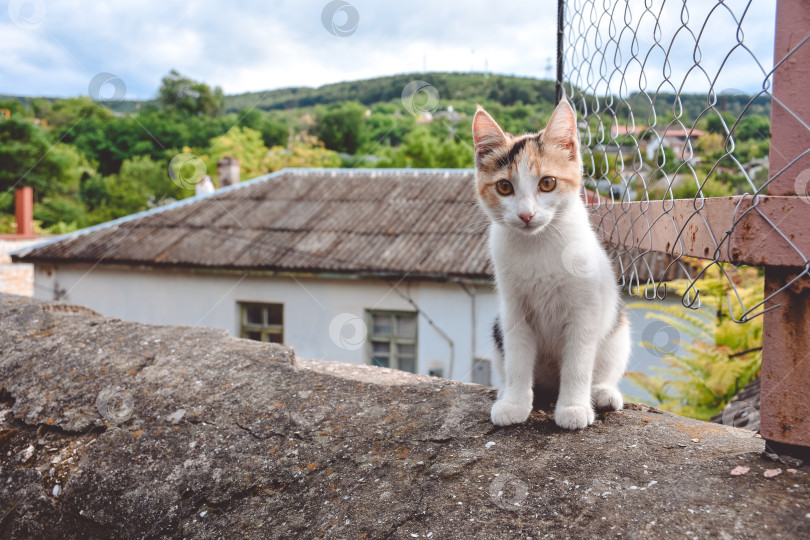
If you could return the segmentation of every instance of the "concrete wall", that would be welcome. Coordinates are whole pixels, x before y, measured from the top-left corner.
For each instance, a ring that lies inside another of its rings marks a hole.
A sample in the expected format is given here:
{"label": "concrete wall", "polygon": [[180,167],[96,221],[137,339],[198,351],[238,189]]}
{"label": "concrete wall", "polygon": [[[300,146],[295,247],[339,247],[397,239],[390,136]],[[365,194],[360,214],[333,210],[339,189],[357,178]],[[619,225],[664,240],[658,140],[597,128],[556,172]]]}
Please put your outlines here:
{"label": "concrete wall", "polygon": [[[459,284],[426,282],[402,283],[366,280],[245,276],[238,274],[226,275],[194,272],[83,265],[38,265],[35,272],[36,297],[51,300],[55,299],[86,306],[105,315],[151,324],[203,326],[222,329],[235,336],[239,335],[239,302],[283,303],[284,307],[284,342],[294,347],[298,357],[353,363],[366,363],[370,357],[368,345],[361,337],[356,340],[352,326],[357,317],[368,325],[367,310],[416,311],[404,297],[409,297],[419,306],[417,368],[419,374],[427,374],[433,369],[442,369],[443,376],[465,382],[473,382],[473,357],[494,358],[491,325],[498,308],[497,298],[491,285],[480,285],[464,290]],[[667,351],[678,353],[681,349],[672,339],[689,339],[689,336],[675,335],[648,316],[649,310],[642,307],[628,310],[633,336],[633,348],[628,370],[656,374],[654,368],[663,365],[662,359]],[[624,379],[619,387],[625,395],[653,403],[648,394]],[[643,341],[653,342],[661,347],[657,352],[638,346]],[[501,384],[493,365],[490,383]],[[663,301],[667,305],[679,305],[680,299],[676,297]],[[640,302],[638,298],[624,296],[627,303]]]}

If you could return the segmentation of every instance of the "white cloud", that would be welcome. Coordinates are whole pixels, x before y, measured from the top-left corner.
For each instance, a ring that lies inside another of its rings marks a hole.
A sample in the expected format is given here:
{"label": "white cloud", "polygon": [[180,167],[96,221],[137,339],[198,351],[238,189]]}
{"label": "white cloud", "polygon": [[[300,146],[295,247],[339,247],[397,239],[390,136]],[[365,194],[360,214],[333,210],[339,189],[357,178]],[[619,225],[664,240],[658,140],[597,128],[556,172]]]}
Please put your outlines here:
{"label": "white cloud", "polygon": [[[89,80],[100,71],[114,73],[127,83],[129,98],[153,98],[162,77],[173,68],[190,77],[223,87],[227,94],[299,85],[311,86],[390,74],[422,71],[423,63],[430,71],[482,71],[544,77],[548,60],[556,55],[556,7],[554,2],[497,2],[481,0],[447,0],[441,3],[352,0],[360,18],[357,30],[349,37],[335,37],[322,26],[321,13],[327,1],[297,1],[293,0],[193,3],[182,0],[146,0],[136,3],[115,2],[88,4],[76,1],[47,2],[43,25],[28,31],[17,27],[5,13],[0,12],[0,93],[67,96],[86,93]],[[746,42],[767,56],[772,45],[772,7],[765,6],[746,18]],[[706,43],[732,38],[735,28],[718,16]],[[750,88],[751,70],[729,66],[730,71]],[[695,9],[694,17],[704,16]],[[727,0],[732,5],[742,0]]]}

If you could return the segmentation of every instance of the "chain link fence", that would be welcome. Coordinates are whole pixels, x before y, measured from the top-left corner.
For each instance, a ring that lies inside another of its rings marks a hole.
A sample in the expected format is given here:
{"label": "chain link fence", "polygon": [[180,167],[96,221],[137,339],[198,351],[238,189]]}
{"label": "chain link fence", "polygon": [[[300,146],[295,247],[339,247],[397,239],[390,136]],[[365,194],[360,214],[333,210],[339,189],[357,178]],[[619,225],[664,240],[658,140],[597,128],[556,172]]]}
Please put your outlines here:
{"label": "chain link fence", "polygon": [[[774,94],[774,73],[801,48],[810,48],[807,36],[780,58],[773,59],[775,2],[762,1],[626,0],[575,0],[561,2],[558,83],[578,114],[583,154],[585,183],[593,221],[612,250],[620,267],[623,285],[629,293],[653,299],[666,297],[666,281],[674,272],[689,280],[681,302],[691,308],[701,307],[700,278],[716,265],[732,285],[728,303],[738,322],[747,321],[777,306],[764,304],[810,272],[807,243],[797,240],[796,216],[810,223],[810,171],[802,161],[810,147],[786,159],[770,133],[771,108],[778,106],[796,121],[797,129],[810,131],[806,123]],[[759,301],[746,303],[722,263],[791,266],[800,269],[794,279]],[[780,189],[777,195],[796,195],[789,213],[766,204],[775,183],[796,177],[793,193]],[[651,265],[650,260],[664,252],[668,255],[666,264]],[[691,257],[709,260],[709,265],[693,265]]]}

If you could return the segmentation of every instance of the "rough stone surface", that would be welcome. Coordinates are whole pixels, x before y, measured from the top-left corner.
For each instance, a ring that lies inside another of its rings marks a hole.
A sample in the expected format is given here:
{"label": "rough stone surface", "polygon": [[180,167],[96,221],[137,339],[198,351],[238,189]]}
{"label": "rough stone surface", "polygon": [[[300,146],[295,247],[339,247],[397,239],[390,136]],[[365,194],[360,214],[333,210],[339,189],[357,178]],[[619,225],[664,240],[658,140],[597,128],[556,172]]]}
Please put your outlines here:
{"label": "rough stone surface", "polygon": [[[810,534],[810,485],[807,467],[788,466],[761,456],[765,444],[748,431],[678,417],[636,405],[616,413],[602,414],[587,431],[565,432],[555,426],[550,411],[536,410],[525,425],[495,429],[488,420],[494,389],[376,368],[295,359],[291,348],[231,338],[220,331],[196,328],[147,326],[106,318],[84,309],[0,294],[0,537],[121,538],[506,538],[807,538]],[[782,469],[781,475],[765,476],[765,470]]]}

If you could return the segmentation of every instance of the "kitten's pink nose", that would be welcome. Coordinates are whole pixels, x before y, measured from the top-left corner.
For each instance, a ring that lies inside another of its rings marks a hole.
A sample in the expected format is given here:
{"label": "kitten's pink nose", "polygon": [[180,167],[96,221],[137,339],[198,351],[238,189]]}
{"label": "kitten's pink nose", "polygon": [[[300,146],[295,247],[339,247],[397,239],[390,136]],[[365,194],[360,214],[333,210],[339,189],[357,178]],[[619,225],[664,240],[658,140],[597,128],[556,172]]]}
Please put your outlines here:
{"label": "kitten's pink nose", "polygon": [[525,223],[528,224],[531,220],[534,214],[532,212],[531,214],[527,213],[522,213],[524,214],[519,214],[519,218]]}

